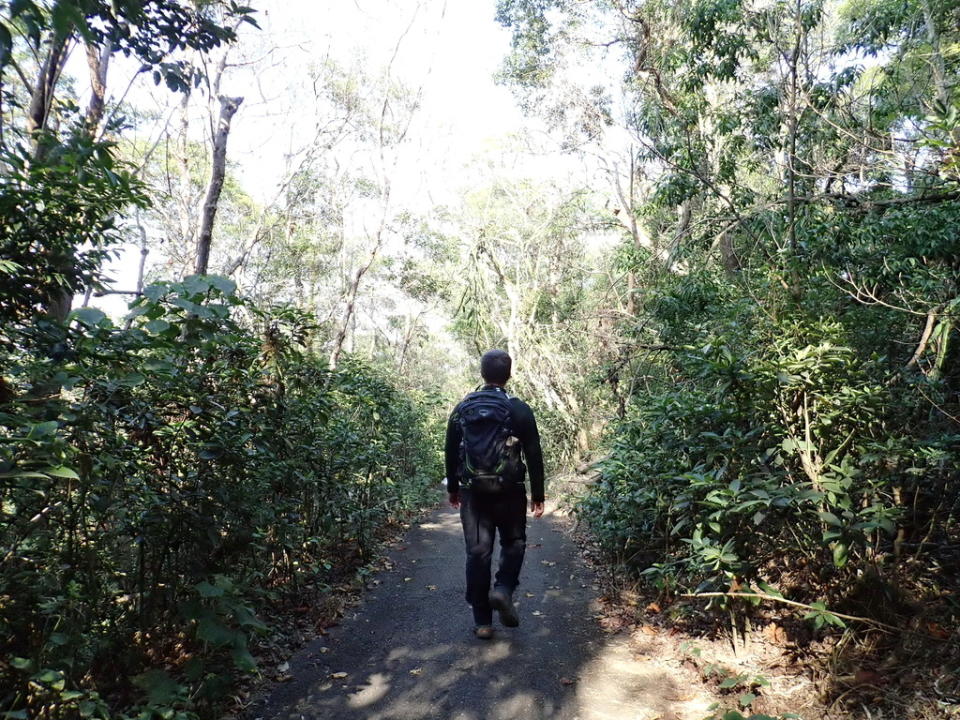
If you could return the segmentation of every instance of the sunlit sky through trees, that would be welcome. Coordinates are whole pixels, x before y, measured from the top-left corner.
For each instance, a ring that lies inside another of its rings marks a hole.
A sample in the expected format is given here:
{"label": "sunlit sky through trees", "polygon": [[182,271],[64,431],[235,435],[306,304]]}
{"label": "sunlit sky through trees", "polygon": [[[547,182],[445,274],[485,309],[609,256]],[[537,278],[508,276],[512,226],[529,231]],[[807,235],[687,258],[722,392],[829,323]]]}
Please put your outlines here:
{"label": "sunlit sky through trees", "polygon": [[[308,0],[258,0],[255,4],[259,29],[242,25],[238,43],[230,49],[219,93],[245,99],[233,121],[227,157],[236,181],[258,203],[268,203],[309,144],[319,120],[311,76],[326,63],[398,82],[420,99],[406,139],[391,166],[391,206],[422,213],[450,203],[471,187],[483,165],[496,164],[499,173],[550,177],[562,172],[585,172],[577,160],[562,157],[539,121],[524,117],[508,88],[497,84],[494,77],[510,47],[509,32],[496,22],[494,0],[475,1],[423,0],[312,2]],[[136,77],[136,65],[119,61],[109,90],[115,98],[126,92],[126,108],[142,142],[153,144],[178,123],[180,96],[154,85],[148,73]],[[192,141],[207,143],[210,135],[209,90],[204,86],[192,100],[190,135]],[[117,289],[128,289],[134,285],[140,252],[132,243],[109,268]],[[378,172],[380,159],[347,144],[328,150],[335,162]],[[83,54],[77,51],[68,68],[82,92],[87,76]],[[117,315],[125,312],[124,296],[95,297],[94,304]],[[363,216],[347,221],[363,225]],[[215,70],[207,58],[208,76]],[[150,253],[148,268],[157,255]]]}

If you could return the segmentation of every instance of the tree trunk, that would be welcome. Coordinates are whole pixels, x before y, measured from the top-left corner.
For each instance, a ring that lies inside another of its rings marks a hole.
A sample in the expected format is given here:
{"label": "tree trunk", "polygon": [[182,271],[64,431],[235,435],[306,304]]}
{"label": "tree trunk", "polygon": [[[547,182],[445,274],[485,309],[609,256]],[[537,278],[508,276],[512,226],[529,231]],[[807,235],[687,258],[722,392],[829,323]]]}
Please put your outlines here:
{"label": "tree trunk", "polygon": [[[40,133],[48,128],[55,88],[69,54],[67,47],[68,39],[56,35],[50,38],[50,50],[40,67],[31,97],[27,118],[27,133],[33,136],[33,154],[38,161],[42,159],[44,145],[40,144]],[[72,309],[73,293],[68,289],[54,290],[48,301],[45,309],[48,316],[58,322],[64,322]]]}
{"label": "tree trunk", "polygon": [[105,103],[108,71],[110,60],[114,51],[112,43],[108,41],[105,46],[101,49],[91,44],[86,44],[86,50],[91,86],[91,96],[86,113],[86,121],[91,137],[96,137],[105,112]]}
{"label": "tree trunk", "polygon": [[202,209],[201,221],[197,236],[197,250],[195,270],[197,274],[206,274],[208,269],[213,227],[225,176],[226,156],[226,148],[232,119],[244,99],[240,97],[234,98],[220,96],[220,113],[217,127],[213,140],[212,166],[210,178]]}
{"label": "tree trunk", "polygon": [[377,241],[366,263],[357,270],[348,291],[346,309],[329,358],[329,365],[331,369],[336,369],[339,358],[343,351],[344,344],[354,315],[361,280],[377,258],[383,242],[383,227],[378,233]]}
{"label": "tree trunk", "polygon": [[[33,88],[27,119],[27,133],[31,134],[46,129],[52,106],[53,96],[56,84],[61,74],[68,55],[67,48],[67,39],[55,36],[50,39],[50,49],[38,72],[37,80]],[[39,146],[34,145],[36,151]]]}

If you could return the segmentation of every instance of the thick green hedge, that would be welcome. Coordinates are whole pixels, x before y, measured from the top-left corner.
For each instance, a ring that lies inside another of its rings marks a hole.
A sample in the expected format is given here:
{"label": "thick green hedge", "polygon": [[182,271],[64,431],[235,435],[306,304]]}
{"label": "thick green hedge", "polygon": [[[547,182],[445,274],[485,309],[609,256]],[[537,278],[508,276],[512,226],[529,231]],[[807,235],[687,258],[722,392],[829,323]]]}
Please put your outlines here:
{"label": "thick green hedge", "polygon": [[257,613],[290,593],[314,599],[347,561],[365,559],[378,525],[433,498],[428,488],[439,476],[435,439],[423,434],[428,416],[387,378],[364,363],[347,359],[334,371],[304,348],[308,327],[303,316],[289,309],[263,312],[236,296],[233,283],[223,278],[192,276],[179,283],[153,284],[131,307],[130,321],[119,327],[94,308],[75,311],[68,329],[38,321],[3,329],[3,384],[0,402],[0,499],[2,503],[0,588],[0,709],[11,717],[101,717],[119,711],[141,716],[186,717],[216,705],[236,673],[256,668],[247,645],[253,634],[266,632],[269,618]]}

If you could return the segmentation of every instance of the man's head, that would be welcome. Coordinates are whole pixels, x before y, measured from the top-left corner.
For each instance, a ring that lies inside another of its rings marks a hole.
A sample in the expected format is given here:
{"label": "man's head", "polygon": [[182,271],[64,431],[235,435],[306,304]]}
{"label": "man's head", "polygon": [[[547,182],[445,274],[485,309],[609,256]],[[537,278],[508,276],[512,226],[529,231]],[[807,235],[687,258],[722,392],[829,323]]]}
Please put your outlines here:
{"label": "man's head", "polygon": [[492,349],[483,354],[480,361],[480,367],[481,377],[488,383],[498,385],[505,385],[511,376],[512,359],[507,352],[497,349]]}

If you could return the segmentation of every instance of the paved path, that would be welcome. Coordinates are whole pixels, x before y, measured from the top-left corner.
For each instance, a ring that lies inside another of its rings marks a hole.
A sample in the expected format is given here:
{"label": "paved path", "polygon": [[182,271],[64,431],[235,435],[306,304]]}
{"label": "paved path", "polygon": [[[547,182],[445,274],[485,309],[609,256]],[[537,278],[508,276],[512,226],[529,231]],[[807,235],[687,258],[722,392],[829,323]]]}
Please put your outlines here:
{"label": "paved path", "polygon": [[394,569],[378,574],[379,583],[356,610],[327,636],[312,642],[290,660],[292,680],[279,686],[248,710],[247,718],[269,720],[333,719],[340,720],[418,720],[432,718],[447,720],[604,720],[638,720],[704,718],[706,704],[686,695],[681,679],[659,663],[639,662],[625,639],[606,636],[594,622],[592,578],[563,529],[564,519],[550,513],[528,523],[528,547],[520,587],[515,594],[521,620],[519,629],[497,627],[494,641],[474,639],[470,610],[463,599],[464,551],[458,515],[448,508],[440,508],[411,530],[402,546],[391,554]]}

